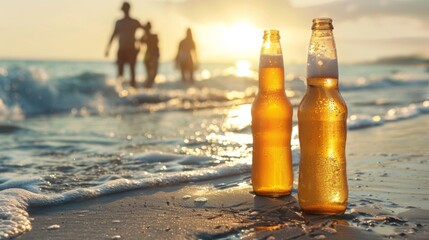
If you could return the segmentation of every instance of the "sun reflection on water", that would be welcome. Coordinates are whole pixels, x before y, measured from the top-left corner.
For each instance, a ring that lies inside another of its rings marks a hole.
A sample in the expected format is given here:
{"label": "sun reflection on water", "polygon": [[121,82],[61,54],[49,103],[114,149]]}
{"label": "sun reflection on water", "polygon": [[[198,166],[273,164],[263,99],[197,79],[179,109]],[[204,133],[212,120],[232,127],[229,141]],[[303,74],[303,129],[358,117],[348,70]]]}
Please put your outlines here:
{"label": "sun reflection on water", "polygon": [[251,134],[240,134],[229,132],[223,135],[211,134],[207,136],[207,140],[210,142],[219,144],[221,146],[217,146],[216,149],[217,156],[230,159],[240,163],[249,164],[251,163],[251,149],[249,146],[253,142]]}
{"label": "sun reflection on water", "polygon": [[248,127],[250,127],[251,123],[251,104],[243,104],[245,105],[241,105],[236,108],[229,110],[228,114],[222,127],[224,130],[229,131],[240,131]]}
{"label": "sun reflection on water", "polygon": [[187,138],[184,142],[185,145],[180,148],[180,151],[186,154],[204,156],[210,157],[214,159],[207,164],[212,165],[216,165],[229,162],[245,164],[251,164],[252,145],[253,141],[250,129],[251,119],[250,109],[252,105],[248,104],[244,104],[233,108],[227,111],[225,118],[221,124],[206,121],[201,124],[202,130],[194,132],[194,135]]}

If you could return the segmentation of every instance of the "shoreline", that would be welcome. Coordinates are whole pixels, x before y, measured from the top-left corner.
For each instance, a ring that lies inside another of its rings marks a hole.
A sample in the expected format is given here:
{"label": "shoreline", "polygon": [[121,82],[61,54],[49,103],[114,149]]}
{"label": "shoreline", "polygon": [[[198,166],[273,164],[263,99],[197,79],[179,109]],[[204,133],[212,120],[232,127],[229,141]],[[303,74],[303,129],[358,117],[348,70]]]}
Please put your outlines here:
{"label": "shoreline", "polygon": [[33,230],[22,236],[22,239],[192,239],[209,239],[228,238],[259,239],[273,236],[281,239],[283,235],[293,239],[305,239],[324,236],[330,239],[382,239],[375,234],[345,224],[354,214],[345,214],[341,216],[302,216],[297,203],[296,194],[279,198],[271,198],[255,196],[251,192],[251,185],[236,186],[224,188],[224,181],[230,182],[235,181],[237,185],[241,185],[244,176],[240,176],[238,182],[236,177],[211,181],[200,182],[190,186],[183,185],[135,191],[111,195],[95,199],[48,208],[31,209],[30,216],[34,217]]}
{"label": "shoreline", "polygon": [[347,150],[348,162],[349,206],[345,214],[340,216],[316,216],[302,215],[296,201],[296,183],[292,196],[277,198],[257,197],[250,193],[249,174],[200,182],[120,193],[80,202],[76,202],[47,208],[30,208],[33,229],[19,238],[24,239],[139,239],[143,238],[168,239],[199,238],[203,239],[226,238],[258,239],[272,237],[276,239],[379,239],[388,238],[429,239],[429,201],[428,168],[429,154],[425,147],[428,141],[429,131],[426,127],[429,117],[425,115],[404,121],[400,121],[358,131],[349,131]]}

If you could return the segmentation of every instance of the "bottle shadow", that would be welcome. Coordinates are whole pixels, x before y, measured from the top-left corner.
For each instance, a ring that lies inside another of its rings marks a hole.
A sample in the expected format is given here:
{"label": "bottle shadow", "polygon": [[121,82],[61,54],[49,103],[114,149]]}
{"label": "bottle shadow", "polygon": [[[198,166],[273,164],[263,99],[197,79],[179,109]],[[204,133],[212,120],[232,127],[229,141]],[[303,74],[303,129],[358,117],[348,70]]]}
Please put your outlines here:
{"label": "bottle shadow", "polygon": [[[252,213],[251,211],[249,218],[253,223],[251,227],[252,231],[248,236],[258,239],[266,239],[274,237],[276,239],[283,239],[286,235],[288,239],[302,238],[311,237],[309,238],[317,237],[332,237],[337,231],[337,225],[346,226],[350,226],[347,220],[351,220],[347,214],[339,216],[318,215],[304,214],[301,210],[297,198],[292,195],[286,196],[277,198],[273,198],[257,196],[254,197],[254,208]],[[345,235],[350,237],[350,233]],[[340,236],[345,236],[341,234]]]}

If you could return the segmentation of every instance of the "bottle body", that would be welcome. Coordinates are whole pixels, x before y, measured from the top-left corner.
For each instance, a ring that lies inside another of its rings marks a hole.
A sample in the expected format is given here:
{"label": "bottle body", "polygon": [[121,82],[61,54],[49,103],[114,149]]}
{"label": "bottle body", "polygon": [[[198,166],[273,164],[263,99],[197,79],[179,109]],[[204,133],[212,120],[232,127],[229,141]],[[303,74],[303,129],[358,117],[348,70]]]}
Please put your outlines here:
{"label": "bottle body", "polygon": [[[338,89],[338,71],[335,46],[332,34],[332,29],[324,30],[331,33],[314,33],[318,29],[314,30],[310,43],[308,62],[307,90],[298,108],[298,122],[301,153],[299,172],[298,194],[299,202],[302,210],[306,213],[335,215],[344,213],[347,206],[348,192],[346,169],[346,157],[345,148],[347,133],[347,107]],[[328,52],[320,53],[321,49]]]}
{"label": "bottle body", "polygon": [[[292,107],[285,94],[284,87],[284,72],[283,59],[280,47],[280,52],[264,51],[264,44],[261,53],[259,71],[259,90],[252,105],[252,129],[253,143],[252,166],[252,183],[254,192],[258,195],[276,197],[290,194],[292,189],[293,179],[291,147],[290,143],[292,126]],[[274,44],[268,44],[272,48]]]}
{"label": "bottle body", "polygon": [[347,131],[347,106],[336,88],[332,88],[334,89],[323,87],[334,82],[339,82],[337,78],[309,78],[307,81],[307,91],[298,109],[298,119],[301,154],[299,173],[298,195],[300,207],[304,212],[316,214],[342,214],[347,207],[348,193],[346,171],[345,147]]}

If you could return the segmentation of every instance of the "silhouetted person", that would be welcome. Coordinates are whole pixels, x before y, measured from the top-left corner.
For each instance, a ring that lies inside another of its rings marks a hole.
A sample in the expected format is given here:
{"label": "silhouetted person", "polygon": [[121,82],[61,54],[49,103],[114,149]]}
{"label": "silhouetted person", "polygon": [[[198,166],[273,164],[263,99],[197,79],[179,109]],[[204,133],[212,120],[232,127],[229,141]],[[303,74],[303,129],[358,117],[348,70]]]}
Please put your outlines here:
{"label": "silhouetted person", "polygon": [[150,22],[148,22],[143,28],[145,32],[141,39],[141,43],[146,45],[146,51],[144,57],[144,62],[143,60],[146,70],[147,76],[146,80],[145,85],[146,88],[150,88],[153,86],[156,76],[158,72],[158,67],[160,54],[158,44],[159,40],[157,34],[153,34],[151,31],[151,27],[152,27]]}
{"label": "silhouetted person", "polygon": [[129,15],[130,5],[128,2],[124,2],[121,8],[124,14],[124,17],[116,22],[115,27],[109,42],[107,46],[105,55],[107,57],[109,53],[110,47],[115,37],[119,37],[119,46],[118,50],[117,55],[118,77],[123,77],[124,67],[125,64],[128,63],[130,67],[130,72],[131,78],[130,85],[136,88],[135,73],[135,66],[137,54],[139,50],[135,45],[135,31],[142,26],[137,20],[130,17]]}
{"label": "silhouetted person", "polygon": [[193,39],[191,30],[192,29],[188,28],[186,33],[186,37],[180,42],[177,55],[176,58],[176,66],[180,68],[183,82],[188,82],[193,83],[194,81],[193,74],[196,68],[197,60],[195,43]]}

